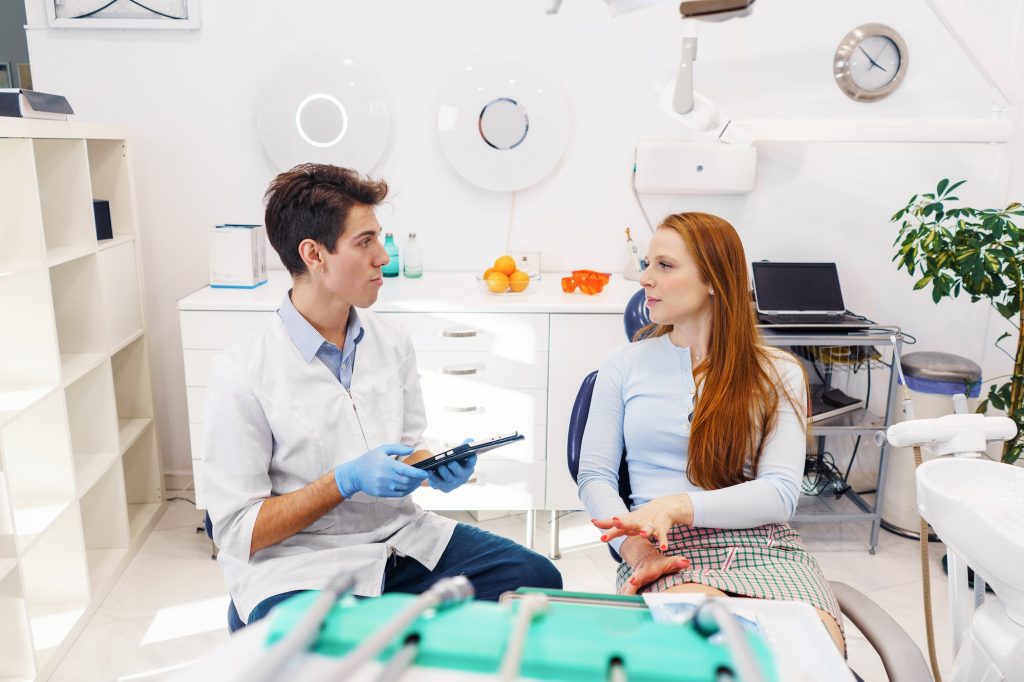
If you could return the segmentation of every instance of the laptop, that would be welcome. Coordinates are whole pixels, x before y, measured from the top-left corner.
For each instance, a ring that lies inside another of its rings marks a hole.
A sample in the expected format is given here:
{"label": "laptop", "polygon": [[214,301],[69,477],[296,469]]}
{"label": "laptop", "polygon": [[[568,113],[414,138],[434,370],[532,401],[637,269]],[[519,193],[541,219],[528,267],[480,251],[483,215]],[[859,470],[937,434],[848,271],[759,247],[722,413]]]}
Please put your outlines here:
{"label": "laptop", "polygon": [[797,327],[843,327],[847,329],[862,329],[871,326],[869,322],[847,313],[843,299],[835,263],[789,263],[762,261],[752,263],[754,294],[758,319],[761,324]]}

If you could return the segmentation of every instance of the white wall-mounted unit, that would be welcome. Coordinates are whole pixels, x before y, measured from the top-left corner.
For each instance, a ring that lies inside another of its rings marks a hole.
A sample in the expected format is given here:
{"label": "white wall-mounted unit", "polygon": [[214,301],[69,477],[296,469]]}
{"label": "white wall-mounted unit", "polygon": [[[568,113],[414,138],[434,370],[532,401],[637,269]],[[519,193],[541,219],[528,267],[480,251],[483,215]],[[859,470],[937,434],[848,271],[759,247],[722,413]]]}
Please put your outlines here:
{"label": "white wall-mounted unit", "polygon": [[[0,119],[0,202],[7,218],[0,223],[0,312],[6,331],[0,335],[0,632],[0,679],[46,679],[117,579],[163,509],[141,291],[141,262],[128,153],[123,131],[114,127],[53,121]],[[110,200],[115,238],[97,243],[91,199]]]}
{"label": "white wall-mounted unit", "polygon": [[757,151],[753,146],[734,146],[720,142],[644,141],[637,144],[634,180],[635,189],[640,193],[663,194],[740,194],[752,191],[755,186]]}

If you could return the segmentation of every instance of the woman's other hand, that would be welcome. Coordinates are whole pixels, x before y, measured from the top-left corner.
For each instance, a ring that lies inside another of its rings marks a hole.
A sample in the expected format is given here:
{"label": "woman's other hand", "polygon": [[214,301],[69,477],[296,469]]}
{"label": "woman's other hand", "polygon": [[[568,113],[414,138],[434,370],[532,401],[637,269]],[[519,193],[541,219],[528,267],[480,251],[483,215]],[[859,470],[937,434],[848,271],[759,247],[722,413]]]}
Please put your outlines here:
{"label": "woman's other hand", "polygon": [[600,539],[605,542],[620,536],[639,536],[656,539],[661,552],[667,550],[669,529],[674,525],[691,525],[693,521],[693,507],[688,494],[682,493],[657,498],[620,517],[601,520],[591,520],[596,527],[607,531]]}
{"label": "woman's other hand", "polygon": [[634,595],[644,586],[666,575],[675,574],[690,566],[690,561],[684,557],[670,556],[663,555],[648,539],[641,537],[628,537],[620,547],[620,555],[630,566],[633,570],[630,579],[623,584],[619,591],[622,595]]}

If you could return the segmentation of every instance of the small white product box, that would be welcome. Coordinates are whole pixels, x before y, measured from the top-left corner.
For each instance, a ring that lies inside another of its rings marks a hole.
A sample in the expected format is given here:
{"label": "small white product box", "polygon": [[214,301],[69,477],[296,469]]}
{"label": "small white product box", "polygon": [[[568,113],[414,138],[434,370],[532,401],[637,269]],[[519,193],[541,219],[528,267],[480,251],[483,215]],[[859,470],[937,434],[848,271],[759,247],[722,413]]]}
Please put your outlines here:
{"label": "small white product box", "polygon": [[208,238],[210,269],[210,286],[214,288],[255,288],[267,282],[265,243],[265,229],[263,225],[238,224],[223,224],[210,229]]}

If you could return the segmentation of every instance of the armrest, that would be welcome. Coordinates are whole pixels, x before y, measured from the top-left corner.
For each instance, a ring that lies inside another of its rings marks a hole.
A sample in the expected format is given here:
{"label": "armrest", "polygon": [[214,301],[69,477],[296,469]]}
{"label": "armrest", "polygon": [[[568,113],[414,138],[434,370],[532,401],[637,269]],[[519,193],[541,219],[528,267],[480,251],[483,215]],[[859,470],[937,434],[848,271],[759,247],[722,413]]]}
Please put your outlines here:
{"label": "armrest", "polygon": [[842,582],[830,581],[829,585],[838,601],[842,612],[863,634],[881,658],[885,670],[891,682],[934,682],[922,652],[906,632],[880,607],[861,592]]}

